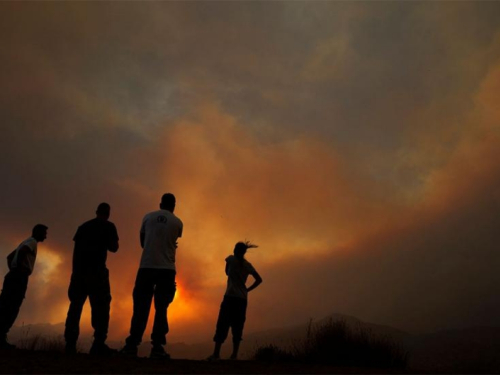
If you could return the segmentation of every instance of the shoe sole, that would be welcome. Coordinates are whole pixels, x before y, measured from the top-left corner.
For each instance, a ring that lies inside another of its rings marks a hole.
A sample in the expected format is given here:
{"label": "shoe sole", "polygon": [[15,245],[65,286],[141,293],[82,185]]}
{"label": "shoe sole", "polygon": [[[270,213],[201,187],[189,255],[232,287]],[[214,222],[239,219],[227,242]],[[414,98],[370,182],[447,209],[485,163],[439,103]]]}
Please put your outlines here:
{"label": "shoe sole", "polygon": [[171,357],[167,355],[167,356],[154,355],[150,355],[149,358],[152,359],[169,360],[171,359]]}
{"label": "shoe sole", "polygon": [[118,352],[118,355],[125,357],[135,358],[138,357],[138,353],[130,353]]}

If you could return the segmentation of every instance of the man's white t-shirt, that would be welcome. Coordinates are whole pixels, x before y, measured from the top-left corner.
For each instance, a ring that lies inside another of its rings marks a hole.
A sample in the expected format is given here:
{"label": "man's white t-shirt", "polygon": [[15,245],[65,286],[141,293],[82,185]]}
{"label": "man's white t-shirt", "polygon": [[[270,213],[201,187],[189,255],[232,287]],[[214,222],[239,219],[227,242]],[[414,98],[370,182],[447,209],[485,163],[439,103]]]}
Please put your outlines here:
{"label": "man's white t-shirt", "polygon": [[[28,270],[30,275],[33,271],[35,262],[37,254],[37,242],[34,237],[30,237],[22,242],[16,249],[16,253],[13,259],[11,267],[14,269],[17,268],[21,269],[22,268]],[[21,257],[18,251],[25,246],[31,249]]]}
{"label": "man's white t-shirt", "polygon": [[247,299],[248,291],[247,293],[246,283],[247,279],[250,274],[255,273],[255,270],[251,263],[244,259],[239,259],[234,256],[235,255],[231,255],[226,258],[226,269],[228,278],[227,283],[227,287],[225,295],[228,296],[237,297]]}
{"label": "man's white t-shirt", "polygon": [[177,239],[182,236],[183,225],[182,221],[169,211],[160,209],[160,210],[152,212],[146,215],[143,220],[140,232],[145,235],[143,251],[140,264],[140,268],[145,268],[166,269],[175,270],[175,260],[177,244]]}

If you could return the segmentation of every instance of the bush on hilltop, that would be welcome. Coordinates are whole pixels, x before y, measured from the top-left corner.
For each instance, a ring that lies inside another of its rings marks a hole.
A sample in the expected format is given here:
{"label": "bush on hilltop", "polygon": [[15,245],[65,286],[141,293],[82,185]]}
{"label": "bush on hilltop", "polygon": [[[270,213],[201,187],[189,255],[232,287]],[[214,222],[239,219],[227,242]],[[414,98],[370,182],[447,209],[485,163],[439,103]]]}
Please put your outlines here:
{"label": "bush on hilltop", "polygon": [[314,327],[310,321],[305,340],[294,340],[288,348],[282,348],[275,345],[267,345],[257,348],[253,356],[254,360],[276,362],[297,362],[352,367],[406,368],[408,361],[408,352],[388,337],[382,337],[374,336],[368,328],[357,327],[355,328],[349,327],[345,321],[331,319],[324,324]]}

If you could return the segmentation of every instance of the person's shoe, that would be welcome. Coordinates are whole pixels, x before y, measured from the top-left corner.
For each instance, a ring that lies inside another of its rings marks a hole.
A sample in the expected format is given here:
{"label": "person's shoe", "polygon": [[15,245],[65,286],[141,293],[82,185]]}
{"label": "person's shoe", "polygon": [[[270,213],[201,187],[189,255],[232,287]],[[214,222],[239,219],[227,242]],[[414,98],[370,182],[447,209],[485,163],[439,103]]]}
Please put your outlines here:
{"label": "person's shoe", "polygon": [[167,353],[165,351],[163,347],[164,346],[153,346],[153,347],[151,350],[150,357],[148,358],[155,359],[161,359],[168,360],[170,359],[170,355]]}
{"label": "person's shoe", "polygon": [[138,350],[137,346],[128,345],[126,344],[119,352],[121,355],[129,357],[137,357],[138,351]]}
{"label": "person's shoe", "polygon": [[237,355],[232,354],[229,359],[232,360],[237,360],[238,359]]}
{"label": "person's shoe", "polygon": [[16,346],[12,344],[8,343],[6,339],[2,340],[0,340],[0,349],[3,350],[12,350],[16,349]]}
{"label": "person's shoe", "polygon": [[113,349],[103,343],[99,343],[99,344],[94,343],[91,348],[89,352],[90,355],[103,356],[111,356],[116,354],[119,352],[115,349]]}
{"label": "person's shoe", "polygon": [[206,360],[210,362],[216,362],[221,360],[220,357],[217,357],[212,354],[212,355],[209,356]]}
{"label": "person's shoe", "polygon": [[77,353],[76,344],[68,343],[66,343],[65,348],[65,354],[69,355],[73,355]]}

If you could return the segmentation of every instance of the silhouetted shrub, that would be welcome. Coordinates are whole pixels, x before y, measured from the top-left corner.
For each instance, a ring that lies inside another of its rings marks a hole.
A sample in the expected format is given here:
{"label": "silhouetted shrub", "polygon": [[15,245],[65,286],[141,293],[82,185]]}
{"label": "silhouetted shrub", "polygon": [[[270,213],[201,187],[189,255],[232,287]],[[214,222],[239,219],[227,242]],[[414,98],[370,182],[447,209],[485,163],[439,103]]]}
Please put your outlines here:
{"label": "silhouetted shrub", "polygon": [[369,329],[360,327],[354,328],[349,327],[344,320],[338,321],[330,320],[319,326],[314,327],[310,322],[305,340],[294,340],[288,348],[281,348],[274,345],[270,345],[259,347],[253,356],[255,360],[279,362],[297,362],[343,366],[370,367],[395,368],[405,368],[408,361],[408,352],[403,349],[399,345],[389,338],[374,336]]}

